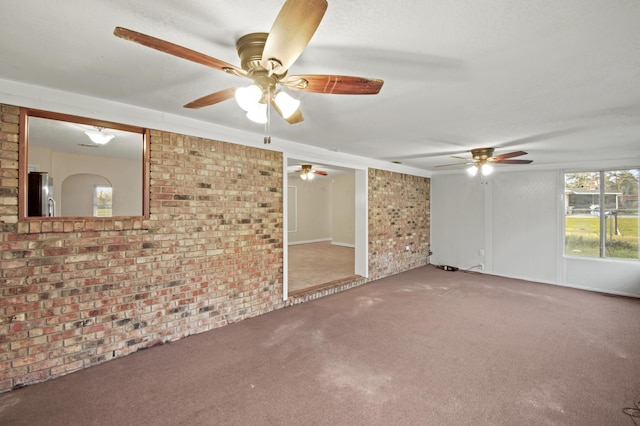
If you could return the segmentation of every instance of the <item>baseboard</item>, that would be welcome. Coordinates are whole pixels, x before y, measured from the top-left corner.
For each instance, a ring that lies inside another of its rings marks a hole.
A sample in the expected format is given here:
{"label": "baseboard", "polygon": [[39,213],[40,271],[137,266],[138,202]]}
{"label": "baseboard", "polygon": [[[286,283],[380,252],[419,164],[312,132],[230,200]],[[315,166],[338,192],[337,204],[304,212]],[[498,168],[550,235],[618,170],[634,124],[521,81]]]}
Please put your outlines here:
{"label": "baseboard", "polygon": [[474,272],[508,278],[532,282],[541,284],[558,286],[559,287],[564,287],[587,291],[615,296],[620,296],[634,298],[640,298],[640,295],[633,293],[623,292],[595,287],[584,286],[575,284],[554,282],[554,281],[541,280],[537,278],[530,278],[519,276],[514,276],[502,274],[498,274],[490,272],[478,270],[472,272]]}
{"label": "baseboard", "polygon": [[331,244],[333,245],[345,247],[351,248],[355,248],[355,244],[344,243],[332,241]]}
{"label": "baseboard", "polygon": [[314,243],[331,241],[331,238],[323,238],[325,239],[321,239],[305,240],[301,241],[289,242],[288,245],[294,245],[305,244]]}

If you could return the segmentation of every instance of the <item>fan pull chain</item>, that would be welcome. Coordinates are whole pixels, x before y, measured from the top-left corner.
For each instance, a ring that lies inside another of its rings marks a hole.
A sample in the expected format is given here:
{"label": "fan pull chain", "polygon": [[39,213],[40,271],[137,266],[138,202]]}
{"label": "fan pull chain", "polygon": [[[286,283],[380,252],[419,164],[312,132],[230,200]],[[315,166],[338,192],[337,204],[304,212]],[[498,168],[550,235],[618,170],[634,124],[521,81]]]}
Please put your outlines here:
{"label": "fan pull chain", "polygon": [[270,87],[268,87],[267,90],[267,120],[265,124],[265,135],[263,140],[264,144],[270,144],[271,142],[270,129],[271,107],[271,98]]}

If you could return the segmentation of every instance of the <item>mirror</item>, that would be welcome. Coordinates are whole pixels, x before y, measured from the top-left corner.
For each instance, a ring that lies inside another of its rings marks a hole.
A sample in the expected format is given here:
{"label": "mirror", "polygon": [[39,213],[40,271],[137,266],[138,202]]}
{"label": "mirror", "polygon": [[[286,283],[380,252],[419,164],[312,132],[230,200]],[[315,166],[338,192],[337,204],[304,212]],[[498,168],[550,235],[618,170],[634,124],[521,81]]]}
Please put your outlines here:
{"label": "mirror", "polygon": [[[23,110],[21,119],[20,160],[20,187],[24,195],[19,197],[21,219],[75,217],[148,217],[148,179],[147,175],[148,151],[148,133],[142,128],[80,117],[34,110]],[[95,139],[95,135],[105,140]]]}

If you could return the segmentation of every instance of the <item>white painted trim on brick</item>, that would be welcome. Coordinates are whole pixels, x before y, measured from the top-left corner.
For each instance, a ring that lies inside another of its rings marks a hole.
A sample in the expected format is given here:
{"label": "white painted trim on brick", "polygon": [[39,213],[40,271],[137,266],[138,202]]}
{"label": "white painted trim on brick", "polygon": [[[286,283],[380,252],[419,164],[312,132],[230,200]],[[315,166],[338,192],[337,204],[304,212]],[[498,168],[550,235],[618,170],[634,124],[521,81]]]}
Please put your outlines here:
{"label": "white painted trim on brick", "polygon": [[288,232],[285,231],[288,230],[288,184],[287,163],[288,163],[286,154],[283,154],[283,164],[282,162],[283,176],[282,182],[283,188],[283,225],[282,229],[283,247],[283,271],[282,276],[283,286],[282,293],[283,301],[287,301],[288,297]]}
{"label": "white painted trim on brick", "polygon": [[368,215],[368,169],[356,170],[355,175],[355,243],[356,247],[355,256],[355,273],[365,278],[368,278]]}

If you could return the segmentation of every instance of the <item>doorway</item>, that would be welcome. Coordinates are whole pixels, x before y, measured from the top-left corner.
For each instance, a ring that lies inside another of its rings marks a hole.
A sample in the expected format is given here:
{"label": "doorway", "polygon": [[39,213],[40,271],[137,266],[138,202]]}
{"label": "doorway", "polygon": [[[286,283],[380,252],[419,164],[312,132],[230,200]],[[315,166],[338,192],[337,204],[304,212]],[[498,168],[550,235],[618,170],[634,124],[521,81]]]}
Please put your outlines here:
{"label": "doorway", "polygon": [[[366,268],[362,268],[362,236],[367,234],[362,230],[366,225],[366,218],[362,221],[362,207],[358,215],[358,183],[366,182],[366,172],[324,164],[312,164],[313,177],[309,180],[307,175],[302,178],[303,165],[311,162],[289,159],[287,163],[286,198],[287,243],[285,252],[286,260],[286,288],[285,297],[332,285],[343,280],[366,275]],[[363,209],[366,216],[366,203]],[[366,246],[363,253],[366,257]]]}

